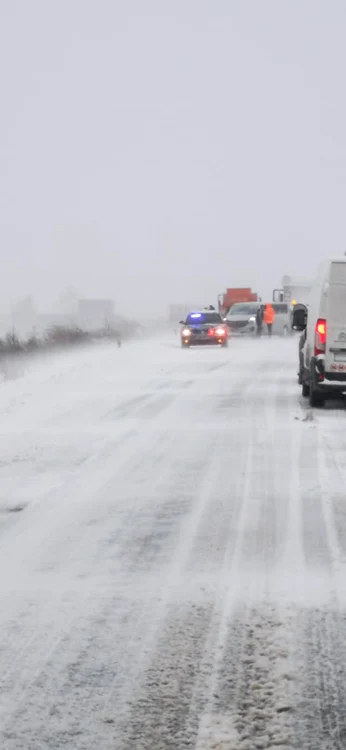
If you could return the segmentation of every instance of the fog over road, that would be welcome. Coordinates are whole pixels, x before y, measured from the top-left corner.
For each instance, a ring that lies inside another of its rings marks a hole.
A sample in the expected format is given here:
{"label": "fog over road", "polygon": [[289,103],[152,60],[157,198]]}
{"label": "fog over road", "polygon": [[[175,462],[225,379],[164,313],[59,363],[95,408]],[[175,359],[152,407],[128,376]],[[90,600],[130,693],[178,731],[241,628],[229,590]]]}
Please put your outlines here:
{"label": "fog over road", "polygon": [[118,349],[103,347],[62,356],[28,371],[21,379],[0,386],[0,746],[2,750],[167,750],[250,750],[261,749],[340,750],[346,747],[346,415],[342,405],[328,404],[325,410],[310,412],[296,385],[297,339],[233,340],[227,349],[181,350],[177,339],[170,333],[167,338],[137,342]]}

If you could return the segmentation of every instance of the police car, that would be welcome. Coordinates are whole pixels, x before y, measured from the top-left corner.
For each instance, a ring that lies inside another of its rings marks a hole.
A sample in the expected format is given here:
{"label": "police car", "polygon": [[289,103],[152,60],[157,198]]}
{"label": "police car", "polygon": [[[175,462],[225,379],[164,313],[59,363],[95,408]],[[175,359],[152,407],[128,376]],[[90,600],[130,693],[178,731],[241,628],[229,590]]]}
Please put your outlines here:
{"label": "police car", "polygon": [[185,321],[179,321],[182,326],[181,333],[181,345],[184,349],[196,345],[218,345],[224,347],[228,347],[228,328],[218,312],[211,306],[201,311],[194,311],[189,313]]}

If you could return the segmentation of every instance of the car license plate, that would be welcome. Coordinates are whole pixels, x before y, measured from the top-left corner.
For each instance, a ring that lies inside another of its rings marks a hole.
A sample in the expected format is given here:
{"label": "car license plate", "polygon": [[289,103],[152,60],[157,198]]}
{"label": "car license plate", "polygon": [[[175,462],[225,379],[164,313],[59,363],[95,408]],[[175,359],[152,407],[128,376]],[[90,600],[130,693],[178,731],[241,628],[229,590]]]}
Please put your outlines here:
{"label": "car license plate", "polygon": [[335,352],[334,358],[336,362],[346,362],[346,353],[345,351]]}

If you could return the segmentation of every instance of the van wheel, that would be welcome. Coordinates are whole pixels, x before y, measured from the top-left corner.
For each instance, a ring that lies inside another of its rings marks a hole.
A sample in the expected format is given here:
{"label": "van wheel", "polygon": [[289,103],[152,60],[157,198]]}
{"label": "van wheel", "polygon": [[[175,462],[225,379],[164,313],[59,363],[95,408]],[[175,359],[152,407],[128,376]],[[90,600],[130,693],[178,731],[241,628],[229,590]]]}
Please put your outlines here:
{"label": "van wheel", "polygon": [[310,393],[310,387],[308,383],[304,381],[302,383],[302,396],[305,398],[309,397]]}
{"label": "van wheel", "polygon": [[311,389],[310,390],[309,402],[311,407],[323,407],[325,404],[325,398],[324,394],[319,391]]}

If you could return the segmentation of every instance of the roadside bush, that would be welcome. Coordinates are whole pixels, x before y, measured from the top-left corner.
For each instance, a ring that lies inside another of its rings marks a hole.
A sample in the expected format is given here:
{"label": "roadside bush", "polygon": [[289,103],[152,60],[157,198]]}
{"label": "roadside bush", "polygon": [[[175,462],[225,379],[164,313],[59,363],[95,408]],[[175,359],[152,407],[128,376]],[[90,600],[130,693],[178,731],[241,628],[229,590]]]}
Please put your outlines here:
{"label": "roadside bush", "polygon": [[107,327],[94,332],[88,332],[76,326],[67,326],[55,325],[48,329],[42,336],[32,335],[26,340],[21,341],[14,330],[0,340],[0,378],[7,379],[14,377],[14,370],[18,375],[24,366],[23,357],[38,353],[46,353],[56,349],[79,346],[95,341],[127,339],[136,334],[138,326],[134,323],[122,319],[115,327]]}
{"label": "roadside bush", "polygon": [[78,327],[72,327],[54,326],[46,332],[43,343],[43,346],[52,346],[56,347],[76,345],[76,344],[83,343],[89,338],[89,334]]}
{"label": "roadside bush", "polygon": [[18,353],[23,351],[23,346],[16,334],[17,333],[11,332],[4,339],[0,339],[0,354],[7,354]]}
{"label": "roadside bush", "polygon": [[40,339],[36,336],[31,336],[27,341],[25,345],[25,350],[28,352],[33,352],[38,351],[41,345]]}

